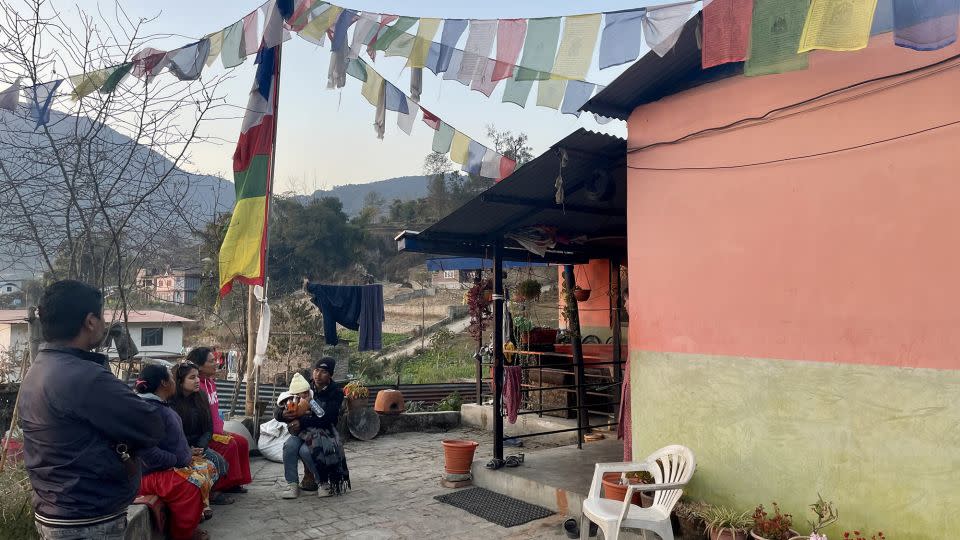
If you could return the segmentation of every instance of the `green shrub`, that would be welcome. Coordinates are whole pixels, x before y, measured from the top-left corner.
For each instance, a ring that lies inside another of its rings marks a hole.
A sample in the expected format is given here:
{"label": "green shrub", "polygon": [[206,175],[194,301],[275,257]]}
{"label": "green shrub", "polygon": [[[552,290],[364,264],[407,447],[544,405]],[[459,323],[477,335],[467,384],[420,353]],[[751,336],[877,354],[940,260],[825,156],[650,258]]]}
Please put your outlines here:
{"label": "green shrub", "polygon": [[34,524],[31,501],[31,489],[27,475],[24,469],[20,467],[7,467],[0,475],[0,538],[21,539],[34,539],[38,538]]}
{"label": "green shrub", "polygon": [[453,392],[437,404],[436,411],[460,411],[463,403],[462,397],[460,396],[458,392]]}

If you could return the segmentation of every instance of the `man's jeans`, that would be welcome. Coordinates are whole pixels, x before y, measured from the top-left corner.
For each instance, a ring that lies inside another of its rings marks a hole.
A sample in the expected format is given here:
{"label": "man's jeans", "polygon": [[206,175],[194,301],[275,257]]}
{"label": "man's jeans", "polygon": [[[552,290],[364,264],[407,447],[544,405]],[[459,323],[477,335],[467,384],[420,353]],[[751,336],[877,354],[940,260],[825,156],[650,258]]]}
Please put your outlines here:
{"label": "man's jeans", "polygon": [[298,436],[291,435],[284,443],[283,452],[284,478],[288,484],[295,483],[299,483],[298,462],[302,460],[309,471],[317,478],[318,474],[308,445],[303,442]]}
{"label": "man's jeans", "polygon": [[125,515],[114,520],[96,525],[83,527],[61,528],[51,527],[37,522],[35,525],[41,539],[46,540],[123,540],[125,535],[125,531],[127,524],[127,517]]}

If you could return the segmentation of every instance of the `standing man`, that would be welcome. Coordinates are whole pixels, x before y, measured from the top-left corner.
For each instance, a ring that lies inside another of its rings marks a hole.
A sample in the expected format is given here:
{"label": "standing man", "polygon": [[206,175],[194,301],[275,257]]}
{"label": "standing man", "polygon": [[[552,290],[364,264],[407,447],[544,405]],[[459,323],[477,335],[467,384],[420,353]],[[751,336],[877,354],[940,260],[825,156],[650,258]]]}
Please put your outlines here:
{"label": "standing man", "polygon": [[44,343],[22,383],[20,391],[20,422],[24,439],[24,460],[33,490],[33,503],[38,533],[44,540],[119,540],[124,538],[127,508],[139,491],[140,468],[136,450],[156,446],[164,435],[163,419],[155,407],[145,402],[108,370],[108,357],[92,351],[103,342],[106,327],[103,317],[103,297],[99,290],[78,281],[64,280],[55,283],[46,289],[40,301],[39,316]]}

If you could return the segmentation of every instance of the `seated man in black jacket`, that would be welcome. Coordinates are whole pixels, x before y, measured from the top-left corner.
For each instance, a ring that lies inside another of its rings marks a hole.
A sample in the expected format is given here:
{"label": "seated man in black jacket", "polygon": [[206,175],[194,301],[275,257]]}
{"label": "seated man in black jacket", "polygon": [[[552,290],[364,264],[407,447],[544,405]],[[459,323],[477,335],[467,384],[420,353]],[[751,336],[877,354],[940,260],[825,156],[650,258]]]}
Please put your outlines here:
{"label": "seated man in black jacket", "polygon": [[21,386],[19,412],[24,441],[24,462],[31,481],[37,530],[43,539],[124,539],[127,508],[139,491],[140,467],[135,451],[155,446],[165,434],[163,418],[154,406],[144,401],[108,370],[107,356],[90,351],[100,346],[104,338],[103,297],[97,289],[78,281],[59,281],[45,290],[39,306],[39,316],[44,342]]}
{"label": "seated man in black jacket", "polygon": [[287,487],[281,496],[287,500],[299,497],[300,488],[298,482],[298,461],[304,461],[307,470],[321,485],[317,496],[324,497],[342,493],[349,484],[346,462],[336,426],[344,395],[341,388],[332,378],[336,361],[328,356],[316,361],[312,374],[312,380],[308,383],[298,374],[294,376],[289,392],[293,395],[279,405],[275,415],[276,420],[289,423],[291,435],[284,445],[284,474]]}

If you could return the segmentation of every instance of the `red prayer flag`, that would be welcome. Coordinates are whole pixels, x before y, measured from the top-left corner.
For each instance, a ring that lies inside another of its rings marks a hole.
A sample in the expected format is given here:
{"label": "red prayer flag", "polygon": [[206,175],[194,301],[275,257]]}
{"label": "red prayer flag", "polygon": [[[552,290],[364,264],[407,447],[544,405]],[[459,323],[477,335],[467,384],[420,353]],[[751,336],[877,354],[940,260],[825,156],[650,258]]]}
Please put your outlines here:
{"label": "red prayer flag", "polygon": [[745,61],[748,54],[752,20],[753,0],[713,0],[703,7],[703,28],[702,65],[704,69],[725,63]]}
{"label": "red prayer flag", "polygon": [[420,108],[423,114],[423,122],[427,125],[434,130],[438,130],[441,120],[435,115],[426,109],[420,106]]}
{"label": "red prayer flag", "polygon": [[500,175],[497,180],[498,182],[504,178],[512,174],[516,167],[516,160],[503,156],[500,161]]}
{"label": "red prayer flag", "polygon": [[497,51],[496,62],[492,71],[491,81],[496,81],[512,77],[516,61],[523,45],[528,21],[524,19],[503,19],[499,21],[497,32]]}

